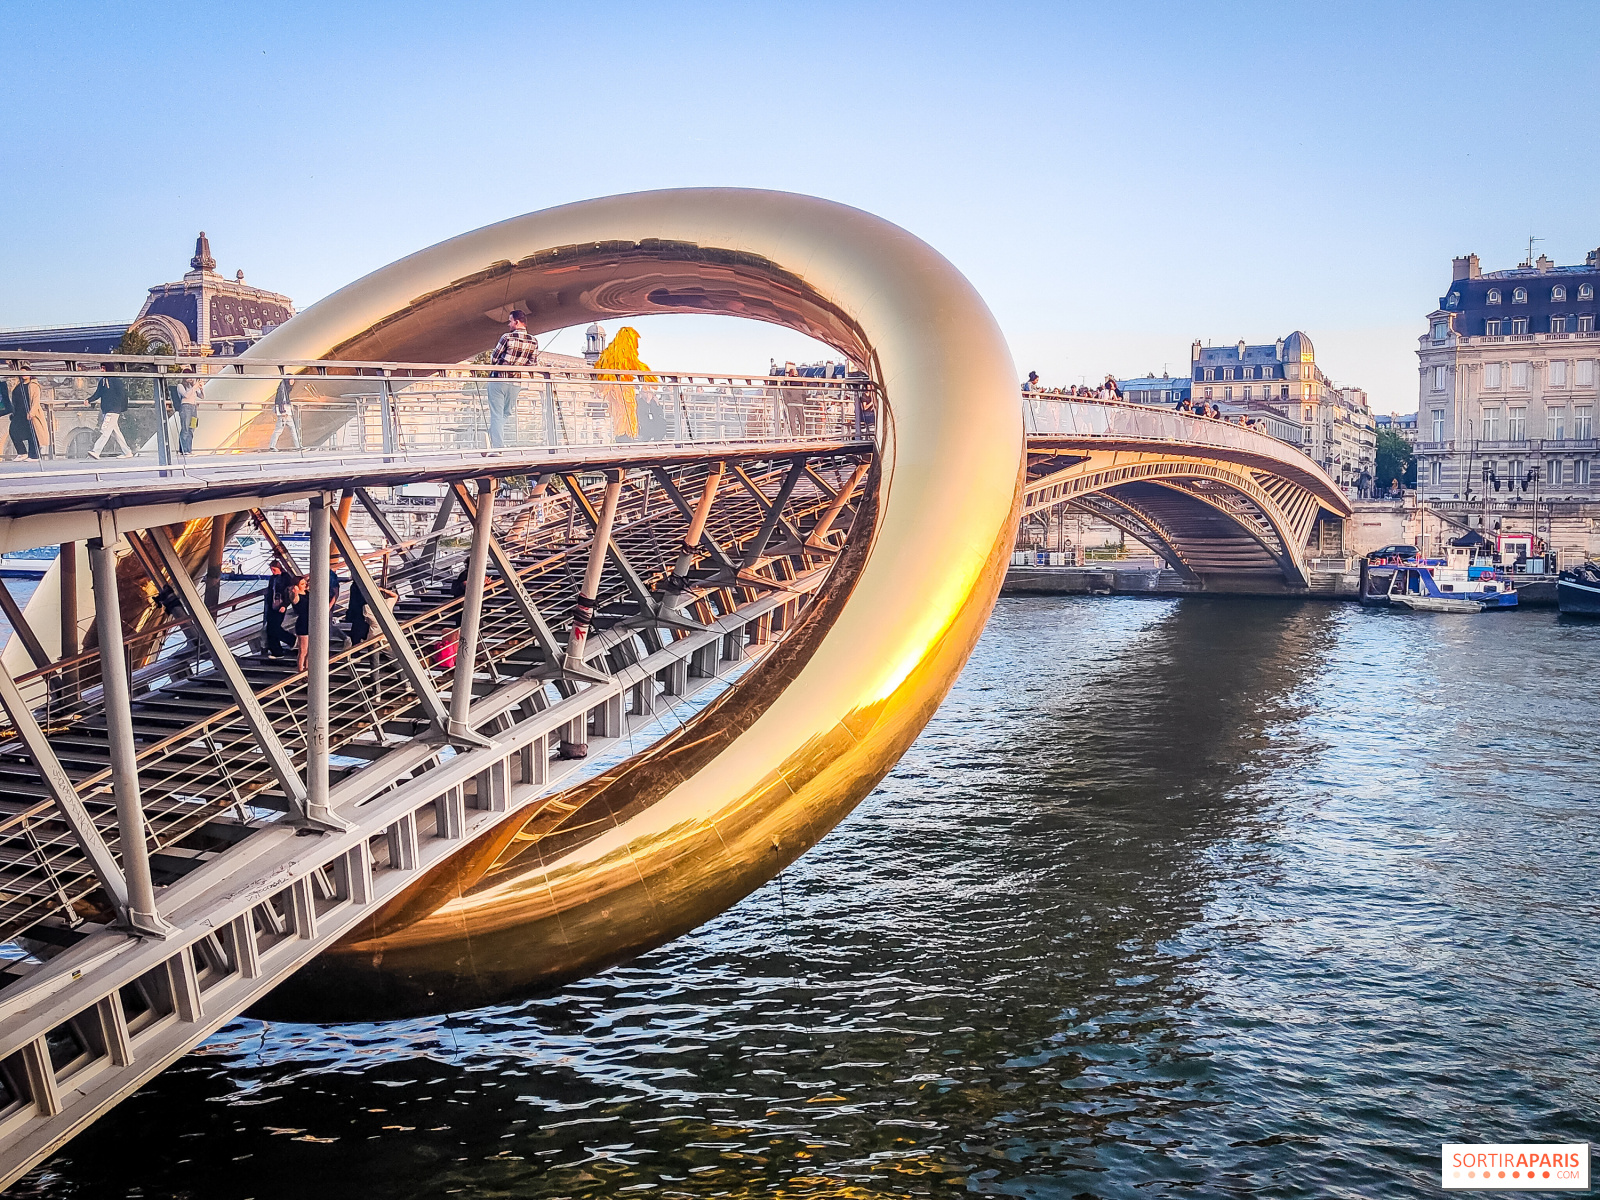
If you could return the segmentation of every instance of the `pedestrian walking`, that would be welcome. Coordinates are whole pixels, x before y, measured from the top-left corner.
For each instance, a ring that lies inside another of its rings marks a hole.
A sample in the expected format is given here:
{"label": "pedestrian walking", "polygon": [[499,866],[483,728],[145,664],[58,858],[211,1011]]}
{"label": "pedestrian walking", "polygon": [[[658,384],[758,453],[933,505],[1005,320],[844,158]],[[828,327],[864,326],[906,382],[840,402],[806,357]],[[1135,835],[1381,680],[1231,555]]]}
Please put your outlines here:
{"label": "pedestrian walking", "polygon": [[203,381],[195,373],[195,369],[191,366],[184,368],[176,387],[178,404],[179,429],[178,438],[178,453],[186,455],[192,453],[194,436],[198,423],[200,401],[204,398]]}
{"label": "pedestrian walking", "polygon": [[[307,668],[309,649],[309,633],[312,616],[310,609],[310,576],[303,576],[294,584],[293,601],[296,635],[298,643],[298,670],[304,672]],[[344,634],[332,625],[332,615],[339,596],[341,581],[335,572],[330,571],[329,582],[329,604],[327,612],[319,615],[319,619],[330,622],[330,646],[344,643]]]}
{"label": "pedestrian walking", "polygon": [[16,457],[26,456],[34,461],[41,458],[41,447],[48,445],[48,430],[42,406],[42,391],[36,379],[24,370],[9,387],[8,404],[9,435]]}
{"label": "pedestrian walking", "polygon": [[[353,581],[348,613],[351,644],[358,645],[368,640],[372,635],[372,602],[367,596],[364,588]],[[398,599],[398,593],[380,584],[378,588],[379,597],[377,602],[382,604],[391,612]]]}
{"label": "pedestrian walking", "polygon": [[303,450],[297,418],[292,401],[292,385],[288,376],[280,380],[274,400],[275,427],[269,443],[269,450],[276,451],[282,434],[287,428],[293,439],[295,450]]}
{"label": "pedestrian walking", "polygon": [[105,363],[102,368],[108,373],[101,376],[94,391],[89,398],[91,402],[98,402],[101,414],[100,436],[88,453],[91,458],[100,459],[109,442],[114,441],[120,446],[123,456],[132,457],[134,453],[120,428],[120,417],[128,409],[127,382],[117,372],[117,364]]}
{"label": "pedestrian walking", "polygon": [[293,639],[284,627],[285,620],[293,604],[294,581],[285,574],[280,563],[274,560],[269,567],[269,577],[263,600],[263,621],[265,649],[270,658],[286,657],[295,644]]}
{"label": "pedestrian walking", "polygon": [[[519,402],[521,382],[513,373],[491,372],[491,381],[488,387],[488,438],[491,447],[499,448],[505,445],[508,422],[515,421]],[[532,366],[537,364],[538,341],[526,331],[526,312],[516,308],[507,315],[508,330],[500,338],[491,354],[491,364],[498,366]]]}

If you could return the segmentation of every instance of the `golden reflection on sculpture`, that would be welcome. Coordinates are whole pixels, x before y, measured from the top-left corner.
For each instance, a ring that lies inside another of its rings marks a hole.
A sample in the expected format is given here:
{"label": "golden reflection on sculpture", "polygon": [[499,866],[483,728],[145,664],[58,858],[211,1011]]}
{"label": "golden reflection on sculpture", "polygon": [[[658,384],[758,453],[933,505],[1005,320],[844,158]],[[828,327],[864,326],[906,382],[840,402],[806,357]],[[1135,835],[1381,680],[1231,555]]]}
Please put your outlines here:
{"label": "golden reflection on sculpture", "polygon": [[494,343],[501,311],[522,307],[534,334],[599,319],[669,312],[732,314],[781,324],[818,338],[869,367],[884,395],[879,458],[851,539],[813,608],[771,655],[679,733],[562,799],[584,831],[567,837],[547,808],[480,838],[276,992],[265,1009],[305,1019],[357,1019],[458,1008],[526,995],[609,966],[689,930],[749,893],[817,841],[883,777],[931,717],[965,662],[994,604],[1014,535],[1024,459],[1022,418],[1010,356],[991,314],[968,282],[931,248],[901,229],[861,211],[804,196],[728,189],[692,189],[604,198],[519,217],[428,248],[348,286],[267,336],[253,352],[260,357],[458,361]]}

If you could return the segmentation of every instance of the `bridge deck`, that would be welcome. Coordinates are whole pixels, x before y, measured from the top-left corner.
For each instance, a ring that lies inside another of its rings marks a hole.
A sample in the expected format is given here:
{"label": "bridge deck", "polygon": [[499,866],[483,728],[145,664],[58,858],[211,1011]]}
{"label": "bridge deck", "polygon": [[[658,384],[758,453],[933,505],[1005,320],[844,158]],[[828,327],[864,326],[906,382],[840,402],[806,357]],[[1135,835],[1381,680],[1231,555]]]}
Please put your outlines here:
{"label": "bridge deck", "polygon": [[[365,914],[482,831],[546,805],[549,835],[583,840],[606,826],[593,815],[560,807],[569,786],[675,728],[788,629],[824,577],[852,518],[834,502],[867,446],[830,444],[751,447],[717,486],[696,575],[699,598],[685,612],[703,631],[621,624],[591,640],[587,653],[604,682],[572,683],[551,678],[550,637],[565,632],[591,547],[599,493],[578,478],[591,459],[565,455],[557,493],[527,498],[495,514],[494,533],[538,619],[534,622],[504,578],[492,579],[485,593],[469,723],[491,746],[447,745],[436,736],[385,643],[372,640],[329,658],[333,805],[352,830],[305,839],[282,817],[291,808],[202,643],[185,624],[169,625],[133,652],[149,658],[136,672],[133,711],[140,779],[162,914],[177,930],[169,940],[134,939],[113,927],[94,872],[17,741],[0,749],[0,941],[19,938],[31,953],[0,974],[0,1179],[17,1173],[345,933]],[[598,592],[603,606],[621,619],[672,569],[708,468],[661,461],[662,447],[641,447],[627,478]],[[118,849],[109,752],[96,657],[89,654],[19,677],[102,838]],[[403,628],[441,694],[448,695],[453,671],[450,648],[464,603],[450,591],[464,556],[447,545],[471,532],[459,519],[426,544],[389,547]],[[306,675],[262,655],[254,594],[218,613],[225,639],[296,764],[306,761]],[[183,492],[158,474],[122,491],[126,514],[153,512]],[[269,485],[294,492],[325,478],[335,465],[319,461]],[[565,758],[561,744],[589,742],[588,759]],[[365,481],[386,465],[365,463],[355,481]]]}

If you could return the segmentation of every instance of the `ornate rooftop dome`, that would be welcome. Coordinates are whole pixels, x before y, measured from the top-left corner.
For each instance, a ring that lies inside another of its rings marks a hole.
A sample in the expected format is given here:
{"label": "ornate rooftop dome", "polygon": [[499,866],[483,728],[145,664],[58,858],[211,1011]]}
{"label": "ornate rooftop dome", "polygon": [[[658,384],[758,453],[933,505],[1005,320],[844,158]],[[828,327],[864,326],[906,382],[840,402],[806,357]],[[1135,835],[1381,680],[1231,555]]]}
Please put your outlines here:
{"label": "ornate rooftop dome", "polygon": [[1284,362],[1313,362],[1315,352],[1309,337],[1302,332],[1297,330],[1292,333],[1284,340],[1282,357]]}

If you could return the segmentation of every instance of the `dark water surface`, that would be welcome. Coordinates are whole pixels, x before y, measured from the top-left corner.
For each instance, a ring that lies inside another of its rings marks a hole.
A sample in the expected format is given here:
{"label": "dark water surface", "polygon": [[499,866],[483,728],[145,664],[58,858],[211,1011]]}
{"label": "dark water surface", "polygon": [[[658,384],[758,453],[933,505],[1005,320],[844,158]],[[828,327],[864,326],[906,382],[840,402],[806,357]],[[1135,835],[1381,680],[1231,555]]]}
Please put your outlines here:
{"label": "dark water surface", "polygon": [[1596,894],[1600,625],[1569,624],[1547,610],[1455,618],[1254,600],[1005,599],[952,697],[891,777],[826,841],[774,883],[696,934],[553,999],[437,1020],[339,1029],[237,1022],[77,1140],[15,1192],[22,1196],[243,1198],[652,1195],[1411,1196],[1435,1191],[1441,1140],[1600,1140]]}

